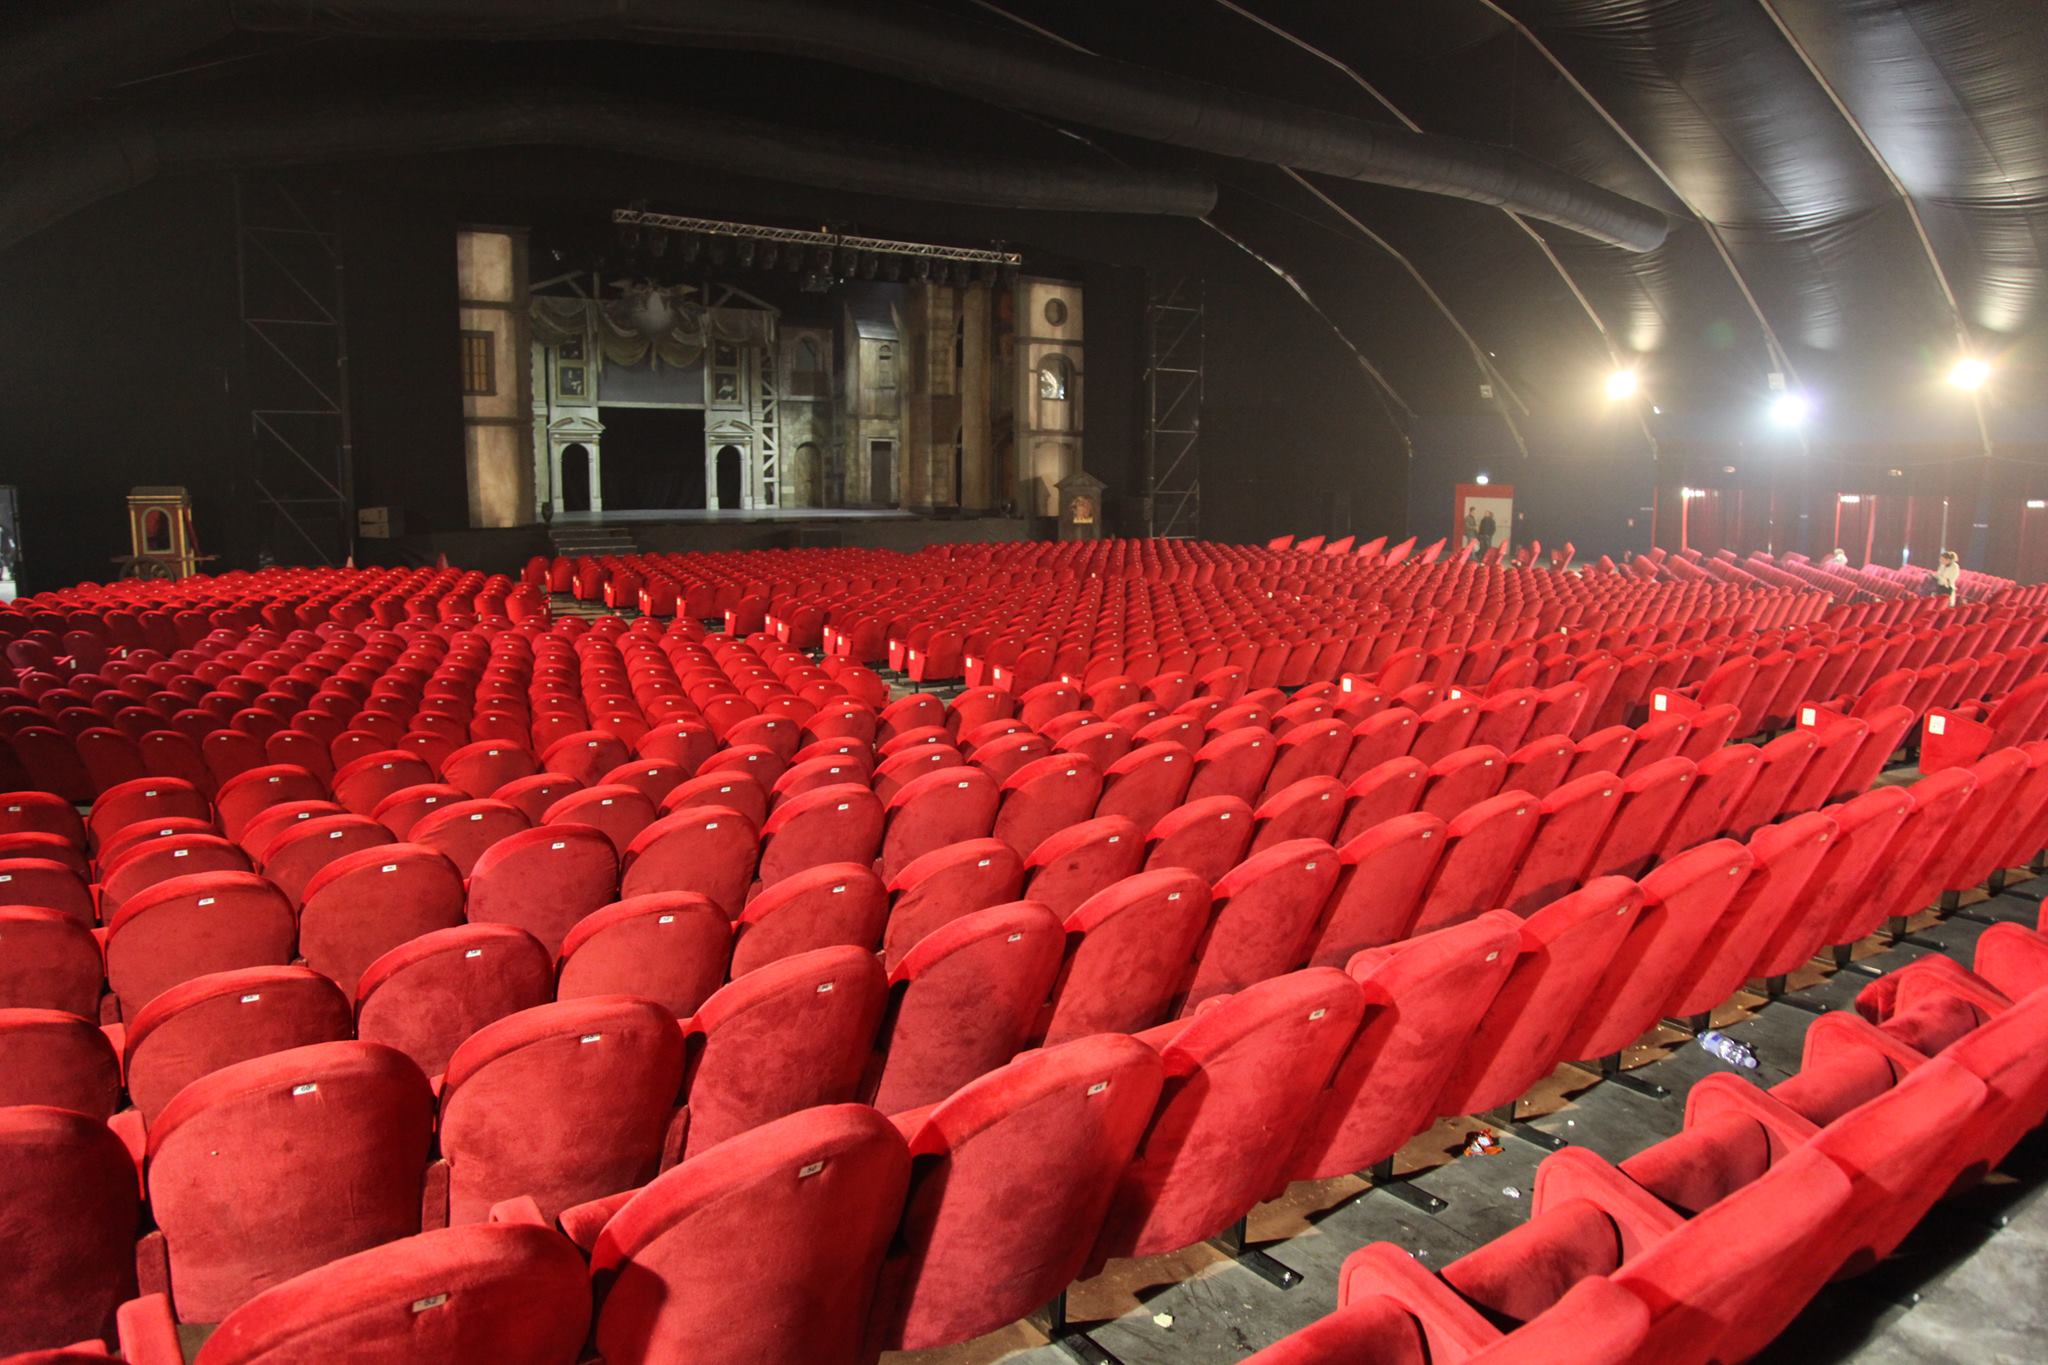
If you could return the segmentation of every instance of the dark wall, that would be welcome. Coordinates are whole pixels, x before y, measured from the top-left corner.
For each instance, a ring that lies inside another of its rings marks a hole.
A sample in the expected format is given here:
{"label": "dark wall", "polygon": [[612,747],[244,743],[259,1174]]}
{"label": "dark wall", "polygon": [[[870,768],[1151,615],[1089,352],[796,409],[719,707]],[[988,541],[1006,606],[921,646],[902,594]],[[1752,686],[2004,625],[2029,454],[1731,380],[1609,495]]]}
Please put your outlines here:
{"label": "dark wall", "polygon": [[455,392],[459,350],[454,213],[425,180],[401,167],[389,178],[343,180],[337,200],[346,273],[346,302],[350,352],[350,385],[357,506],[402,506],[408,531],[451,531],[467,526],[467,479],[461,456],[463,432],[459,399]]}
{"label": "dark wall", "polygon": [[1619,560],[1624,550],[1647,550],[1657,471],[1641,428],[1620,417],[1584,425],[1532,417],[1519,422],[1528,453],[1524,456],[1504,423],[1497,417],[1424,417],[1415,426],[1416,453],[1409,479],[1408,529],[1424,543],[1451,534],[1456,485],[1487,475],[1493,484],[1514,486],[1516,544],[1535,538],[1549,549],[1572,542],[1580,560],[1590,561],[1605,553]]}
{"label": "dark wall", "polygon": [[[1106,483],[1112,508],[1129,505],[1135,515],[1145,473],[1144,420],[1146,397],[1144,378],[1146,280],[1141,270],[1091,263],[1080,272],[1086,306],[1086,371],[1083,389],[1084,469]],[[1123,534],[1142,534],[1142,525],[1121,527]]]}
{"label": "dark wall", "polygon": [[232,205],[224,181],[189,179],[160,183],[89,210],[10,252],[0,253],[0,291],[10,323],[0,331],[0,481],[21,489],[24,592],[113,577],[112,557],[129,552],[124,496],[132,485],[176,483],[192,490],[201,549],[238,559],[252,552],[240,538],[231,492],[242,442],[231,396],[240,364],[233,261]]}
{"label": "dark wall", "polygon": [[1399,535],[1407,519],[1408,462],[1399,432],[1379,404],[1370,378],[1319,317],[1262,266],[1231,249],[1214,258],[1205,277],[1206,344],[1205,397],[1200,444],[1202,480],[1201,531],[1207,540],[1261,541],[1281,533]]}

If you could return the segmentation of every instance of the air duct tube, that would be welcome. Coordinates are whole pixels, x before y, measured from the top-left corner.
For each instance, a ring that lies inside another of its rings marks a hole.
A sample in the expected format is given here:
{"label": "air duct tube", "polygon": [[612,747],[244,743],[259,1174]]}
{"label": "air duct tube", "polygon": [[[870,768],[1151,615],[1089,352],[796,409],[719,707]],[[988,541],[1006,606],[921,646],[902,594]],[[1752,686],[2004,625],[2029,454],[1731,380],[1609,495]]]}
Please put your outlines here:
{"label": "air duct tube", "polygon": [[22,139],[8,148],[0,188],[0,249],[99,201],[163,175],[219,167],[269,167],[509,146],[568,146],[625,153],[821,188],[1008,209],[1203,217],[1215,204],[1215,187],[1201,176],[947,155],[793,130],[770,124],[575,92],[523,96],[448,94],[427,99],[361,100],[277,109],[140,111],[66,132]]}
{"label": "air duct tube", "polygon": [[113,0],[31,34],[18,57],[0,61],[0,119],[15,127],[78,98],[79,72],[94,70],[122,13],[136,39],[120,46],[131,54],[146,46],[157,64],[165,64],[232,29],[368,37],[495,40],[602,39],[761,51],[846,66],[1024,111],[1199,151],[1499,206],[1638,253],[1662,244],[1670,225],[1661,211],[1554,169],[1509,148],[1420,133],[1227,89],[1042,43],[1018,34],[921,10],[810,0]]}

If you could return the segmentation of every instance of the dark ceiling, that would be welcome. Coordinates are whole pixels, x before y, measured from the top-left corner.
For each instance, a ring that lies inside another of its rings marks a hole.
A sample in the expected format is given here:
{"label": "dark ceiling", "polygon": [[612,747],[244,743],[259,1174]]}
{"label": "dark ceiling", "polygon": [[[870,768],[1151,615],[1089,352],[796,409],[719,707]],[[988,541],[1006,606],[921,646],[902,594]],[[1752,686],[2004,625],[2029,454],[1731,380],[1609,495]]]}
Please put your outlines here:
{"label": "dark ceiling", "polygon": [[[839,3],[834,9],[984,36],[990,47],[1100,54],[1138,83],[1161,73],[1363,124],[1461,139],[1669,220],[1663,244],[1638,252],[1497,206],[1204,149],[1203,139],[1242,131],[1218,121],[1174,139],[1032,109],[963,81],[847,64],[830,52],[662,32],[663,2],[505,0],[508,31],[466,28],[464,0],[230,0],[165,7],[125,0],[81,6],[37,0],[9,16],[16,93],[0,97],[0,122],[23,140],[0,146],[0,168],[55,131],[117,114],[170,128],[175,110],[262,109],[313,97],[404,100],[548,88],[762,120],[805,137],[853,135],[967,162],[999,158],[1215,184],[1218,199],[1203,223],[1161,224],[1161,234],[1258,256],[1284,272],[1382,378],[1387,403],[1419,413],[1498,411],[1514,422],[1572,421],[1601,410],[1600,383],[1617,362],[1640,370],[1645,398],[1671,417],[1760,413],[1774,371],[1812,394],[1822,421],[1892,430],[1905,420],[1931,441],[2041,440],[2048,350],[2042,255],[2048,232],[2048,16],[2039,0],[937,0],[926,6]],[[53,23],[79,31],[83,15],[102,19],[95,63],[51,60]],[[1993,384],[1973,401],[1942,381],[1965,348],[1995,362]],[[205,13],[183,34],[166,34],[165,9]],[[613,7],[634,16],[607,29]]]}

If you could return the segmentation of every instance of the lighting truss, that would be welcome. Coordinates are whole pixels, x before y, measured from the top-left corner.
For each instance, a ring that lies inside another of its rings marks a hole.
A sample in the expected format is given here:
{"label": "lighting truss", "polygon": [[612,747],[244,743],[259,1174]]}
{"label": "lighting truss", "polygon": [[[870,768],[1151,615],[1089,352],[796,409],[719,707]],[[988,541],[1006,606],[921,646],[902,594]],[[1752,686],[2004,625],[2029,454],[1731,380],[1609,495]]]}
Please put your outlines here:
{"label": "lighting truss", "polygon": [[1018,267],[1023,261],[1021,253],[849,235],[700,218],[623,208],[612,211],[613,224],[737,239],[873,253],[940,261]]}

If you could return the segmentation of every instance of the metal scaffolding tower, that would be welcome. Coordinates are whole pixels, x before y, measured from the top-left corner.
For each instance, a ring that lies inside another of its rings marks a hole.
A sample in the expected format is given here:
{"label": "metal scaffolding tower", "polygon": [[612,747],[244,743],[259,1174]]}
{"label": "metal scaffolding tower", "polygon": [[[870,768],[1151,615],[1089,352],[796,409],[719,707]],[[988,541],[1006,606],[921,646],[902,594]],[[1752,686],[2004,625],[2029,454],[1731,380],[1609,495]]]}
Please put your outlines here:
{"label": "metal scaffolding tower", "polygon": [[1192,539],[1199,536],[1200,488],[1200,431],[1204,386],[1204,299],[1201,279],[1152,276],[1146,312],[1148,355],[1145,377],[1148,404],[1146,438],[1147,534],[1155,537]]}
{"label": "metal scaffolding tower", "polygon": [[253,175],[235,177],[236,257],[250,440],[242,484],[265,519],[258,532],[262,548],[278,561],[341,564],[352,553],[355,530],[348,386],[348,355],[343,268],[329,200],[294,190],[277,177]]}

